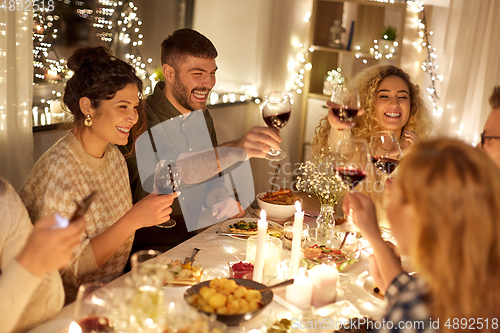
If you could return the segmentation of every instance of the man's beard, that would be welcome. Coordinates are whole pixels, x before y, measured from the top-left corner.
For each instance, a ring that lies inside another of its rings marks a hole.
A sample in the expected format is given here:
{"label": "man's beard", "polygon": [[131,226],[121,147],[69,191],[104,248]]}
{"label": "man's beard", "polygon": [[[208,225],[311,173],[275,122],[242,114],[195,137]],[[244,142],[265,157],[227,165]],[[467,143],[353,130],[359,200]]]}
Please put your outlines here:
{"label": "man's beard", "polygon": [[[191,95],[191,91],[183,84],[179,78],[176,78],[173,85],[173,90],[172,92],[173,96],[180,105],[186,109],[191,111],[200,110],[198,109],[204,110],[206,107],[206,101],[202,102],[194,102],[190,99]],[[207,89],[201,88],[195,88],[192,90],[207,91]]]}

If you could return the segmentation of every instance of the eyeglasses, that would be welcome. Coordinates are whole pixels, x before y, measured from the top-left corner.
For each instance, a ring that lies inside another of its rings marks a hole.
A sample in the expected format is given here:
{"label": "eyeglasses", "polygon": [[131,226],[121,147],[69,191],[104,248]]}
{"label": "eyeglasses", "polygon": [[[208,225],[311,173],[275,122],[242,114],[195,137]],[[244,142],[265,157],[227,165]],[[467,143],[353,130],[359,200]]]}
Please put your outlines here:
{"label": "eyeglasses", "polygon": [[484,144],[487,138],[488,139],[500,139],[500,136],[486,136],[484,130],[481,134],[481,146],[484,146]]}

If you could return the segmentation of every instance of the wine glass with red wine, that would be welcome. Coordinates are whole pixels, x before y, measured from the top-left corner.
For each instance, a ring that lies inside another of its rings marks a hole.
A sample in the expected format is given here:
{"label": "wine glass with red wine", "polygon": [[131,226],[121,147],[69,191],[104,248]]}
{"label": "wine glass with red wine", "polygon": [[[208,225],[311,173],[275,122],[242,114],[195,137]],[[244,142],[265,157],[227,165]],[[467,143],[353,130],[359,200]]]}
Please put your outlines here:
{"label": "wine glass with red wine", "polygon": [[[154,179],[154,185],[159,194],[169,194],[174,192],[180,188],[181,182],[180,174],[177,166],[173,166],[173,163],[165,160],[162,160],[158,162],[155,172]],[[165,228],[171,228],[176,225],[176,221],[171,218],[169,220],[163,223],[156,225],[156,227]]]}
{"label": "wine glass with red wine", "polygon": [[400,147],[392,132],[388,131],[382,131],[376,133],[371,136],[370,143],[370,150],[371,158],[372,162],[377,169],[383,172],[388,175],[391,175],[392,173],[397,167],[402,156],[401,148]]}
{"label": "wine glass with red wine", "polygon": [[111,290],[102,288],[105,284],[101,282],[88,282],[81,285],[78,290],[74,311],[74,321],[80,326],[82,333],[106,333],[115,331],[114,324],[110,318],[111,316],[111,303],[113,296]]}
{"label": "wine glass with red wine", "polygon": [[349,139],[347,140],[341,140],[337,147],[337,153],[339,157],[336,163],[335,171],[338,176],[342,178],[344,185],[349,191],[353,192],[355,187],[366,177],[367,170],[369,163],[369,155],[367,142],[362,139]]}
{"label": "wine glass with red wine", "polygon": [[[370,156],[369,154],[367,142],[362,139],[346,139],[340,141],[337,146],[337,155],[339,156],[337,160],[335,169],[336,175],[342,179],[344,185],[349,192],[354,192],[354,189],[366,176],[369,165]],[[353,213],[351,208],[348,215],[348,222],[353,222]]]}
{"label": "wine glass with red wine", "polygon": [[[335,84],[332,89],[331,102],[333,102],[332,112],[339,118],[340,122],[350,123],[354,121],[360,108],[360,103],[359,94],[357,90],[348,88],[345,84]],[[344,139],[350,138],[350,130],[343,130],[344,135]]]}
{"label": "wine glass with red wine", "polygon": [[[262,106],[262,115],[264,120],[268,127],[273,127],[277,129],[281,129],[286,125],[290,118],[291,112],[291,105],[290,96],[287,92],[273,91],[266,94]],[[277,151],[271,148],[265,159],[278,161],[286,157],[286,154],[280,149]]]}

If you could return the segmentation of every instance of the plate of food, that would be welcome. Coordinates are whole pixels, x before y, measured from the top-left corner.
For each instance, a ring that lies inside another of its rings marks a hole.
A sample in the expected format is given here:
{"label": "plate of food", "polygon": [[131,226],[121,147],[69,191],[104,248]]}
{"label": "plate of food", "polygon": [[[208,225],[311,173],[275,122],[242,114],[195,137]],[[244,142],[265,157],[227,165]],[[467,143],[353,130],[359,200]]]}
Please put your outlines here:
{"label": "plate of food", "polygon": [[384,295],[385,295],[376,284],[374,280],[374,279],[370,276],[365,279],[363,286],[366,292],[372,296],[380,300],[384,300]]}
{"label": "plate of food", "polygon": [[273,298],[273,293],[270,289],[260,292],[259,289],[265,289],[265,285],[250,280],[229,278],[231,279],[222,278],[203,282],[188,289],[184,294],[184,298],[188,304],[198,310],[208,315],[217,314],[217,320],[230,326],[237,325],[244,321],[248,320],[259,314],[264,308],[270,304]]}
{"label": "plate of food", "polygon": [[[221,231],[224,233],[235,234],[239,234],[238,236],[234,235],[229,236],[241,240],[246,240],[249,236],[257,235],[257,223],[259,219],[255,218],[239,218],[237,219],[233,219],[223,222],[221,226]],[[269,235],[274,237],[281,238],[284,230],[283,226],[275,222],[268,221],[268,228],[267,230]]]}
{"label": "plate of food", "polygon": [[191,263],[183,264],[179,259],[167,264],[167,267],[165,281],[166,281],[165,285],[166,287],[179,286],[191,286],[195,285],[201,281],[203,270],[200,265],[194,265]]}

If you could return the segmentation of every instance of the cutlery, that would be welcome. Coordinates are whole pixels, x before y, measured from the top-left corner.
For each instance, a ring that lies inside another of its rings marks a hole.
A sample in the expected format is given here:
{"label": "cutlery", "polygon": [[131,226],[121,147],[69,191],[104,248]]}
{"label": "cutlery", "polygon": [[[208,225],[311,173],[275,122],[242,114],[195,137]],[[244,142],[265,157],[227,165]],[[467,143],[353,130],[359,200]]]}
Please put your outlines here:
{"label": "cutlery", "polygon": [[282,282],[265,288],[260,289],[256,289],[261,292],[263,291],[266,291],[271,289],[285,286],[290,285],[294,283],[294,279],[292,278],[293,279],[289,279]]}
{"label": "cutlery", "polygon": [[318,217],[319,216],[309,214],[309,213],[304,212],[304,215],[311,218],[317,219]]}
{"label": "cutlery", "polygon": [[194,259],[196,255],[200,250],[201,249],[195,248],[194,249],[192,255],[190,257],[186,257],[184,261],[184,264],[193,263],[194,261]]}
{"label": "cutlery", "polygon": [[339,250],[341,250],[345,244],[347,237],[349,234],[348,230],[345,234],[345,235],[340,245]]}
{"label": "cutlery", "polygon": [[257,218],[259,218],[259,217],[253,207],[251,205],[247,207],[247,210],[250,214],[251,215]]}
{"label": "cutlery", "polygon": [[253,236],[248,234],[231,233],[227,233],[216,231],[216,234],[226,236],[241,236],[248,237]]}

